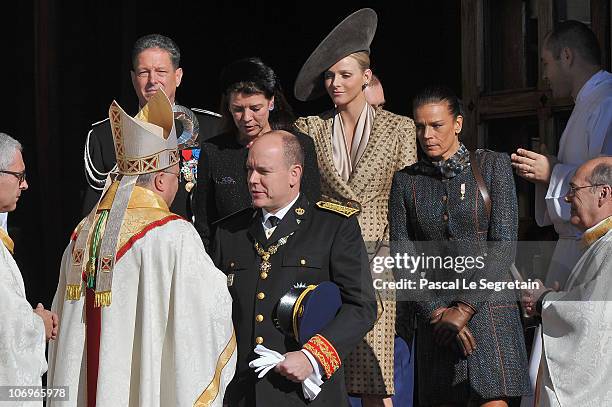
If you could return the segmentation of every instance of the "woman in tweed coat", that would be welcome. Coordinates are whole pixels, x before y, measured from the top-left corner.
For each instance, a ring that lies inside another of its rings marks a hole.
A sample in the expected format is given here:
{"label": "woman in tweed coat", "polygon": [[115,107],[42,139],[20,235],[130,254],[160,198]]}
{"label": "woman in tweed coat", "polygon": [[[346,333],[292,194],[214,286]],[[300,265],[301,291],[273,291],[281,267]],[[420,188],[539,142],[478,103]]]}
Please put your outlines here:
{"label": "woman in tweed coat", "polygon": [[[372,258],[384,242],[388,242],[388,201],[392,178],[395,172],[414,162],[416,158],[416,141],[413,121],[407,117],[394,114],[367,103],[364,92],[372,77],[370,68],[369,48],[376,26],[376,13],[370,9],[362,9],[349,16],[332,31],[307,60],[296,80],[295,93],[297,100],[310,100],[327,92],[336,108],[319,115],[299,118],[296,122],[296,128],[314,139],[321,179],[321,193],[340,201],[354,201],[361,209],[358,218],[364,239]],[[347,391],[352,394],[361,396],[364,407],[378,405],[391,405],[391,397],[394,393],[394,362],[395,306],[394,298],[384,298],[379,304],[380,316],[374,328],[345,360]]]}
{"label": "woman in tweed coat", "polygon": [[[391,254],[400,253],[450,256],[481,255],[481,247],[488,247],[484,267],[468,269],[457,275],[458,269],[427,269],[422,267],[414,273],[396,268],[396,278],[423,279],[440,282],[460,279],[479,282],[482,277],[490,281],[510,281],[510,269],[514,256],[514,242],[517,237],[517,205],[514,182],[509,157],[505,154],[484,150],[476,150],[476,162],[470,162],[469,152],[458,139],[463,119],[459,99],[449,89],[432,87],[417,95],[413,103],[417,137],[424,152],[424,158],[394,175],[390,201]],[[502,292],[493,297],[486,291],[472,291],[450,286],[447,290],[423,290],[411,293],[417,316],[417,359],[420,404],[428,406],[464,405],[507,406],[510,399],[530,393],[526,353],[519,311],[513,292]],[[490,216],[472,169],[477,164],[490,197]],[[408,303],[404,302],[397,305],[404,308]],[[411,321],[397,321],[401,324]]]}

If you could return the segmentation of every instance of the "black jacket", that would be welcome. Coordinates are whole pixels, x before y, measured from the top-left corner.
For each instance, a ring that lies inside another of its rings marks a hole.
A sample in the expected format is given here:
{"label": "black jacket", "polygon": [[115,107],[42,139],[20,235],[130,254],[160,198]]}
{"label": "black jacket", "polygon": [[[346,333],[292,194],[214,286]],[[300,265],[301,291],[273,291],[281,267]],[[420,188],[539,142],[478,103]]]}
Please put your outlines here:
{"label": "black jacket", "polygon": [[[110,121],[107,119],[93,125],[89,135],[89,153],[94,167],[101,172],[108,172],[115,166],[116,162],[115,153]],[[198,119],[199,127],[199,131],[198,142],[200,143],[217,134],[220,123],[220,117],[215,113],[193,108],[192,110]],[[182,180],[173,203],[170,208],[171,211],[191,221],[191,194],[186,190],[185,186],[186,182]],[[88,185],[86,189],[82,207],[82,216],[86,216],[93,208],[100,198],[101,192]],[[181,134],[183,128],[180,121],[175,120],[176,131],[177,136]]]}
{"label": "black jacket", "polygon": [[[215,264],[228,275],[229,290],[233,298],[233,319],[238,345],[238,357],[236,375],[225,395],[231,406],[344,406],[348,404],[342,366],[323,384],[321,392],[313,402],[307,403],[304,399],[301,386],[272,371],[259,380],[247,363],[256,358],[253,350],[259,340],[265,346],[282,354],[301,349],[295,340],[284,335],[274,324],[276,306],[280,298],[298,283],[309,285],[332,280],[341,290],[342,305],[335,319],[321,330],[320,334],[331,343],[342,361],[373,326],[376,315],[376,305],[365,247],[356,217],[347,217],[310,205],[303,193],[277,227],[270,239],[266,239],[261,222],[260,210],[247,209],[221,222],[218,227],[213,246]],[[266,248],[292,233],[286,244],[270,257],[272,267],[264,280],[260,273],[261,260],[254,247],[255,240]],[[261,322],[256,321],[257,314],[264,316]]]}

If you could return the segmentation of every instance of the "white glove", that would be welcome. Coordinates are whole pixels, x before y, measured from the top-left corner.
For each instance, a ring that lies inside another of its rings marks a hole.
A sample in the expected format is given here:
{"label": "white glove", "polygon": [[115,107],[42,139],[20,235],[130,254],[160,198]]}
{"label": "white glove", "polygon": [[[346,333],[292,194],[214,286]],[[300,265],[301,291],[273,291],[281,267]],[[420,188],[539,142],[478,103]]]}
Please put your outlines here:
{"label": "white glove", "polygon": [[259,373],[258,378],[264,377],[267,372],[273,368],[279,363],[285,359],[284,356],[277,352],[269,349],[261,345],[257,345],[254,351],[257,354],[261,356],[254,360],[249,363],[249,367],[254,368],[256,373]]}
{"label": "white glove", "polygon": [[[254,368],[256,373],[258,373],[258,378],[262,378],[279,363],[283,361],[285,357],[277,352],[269,349],[261,345],[257,345],[253,352],[261,356],[249,363],[249,367]],[[314,372],[302,383],[303,396],[309,400],[314,400],[321,390],[320,386],[324,383]]]}

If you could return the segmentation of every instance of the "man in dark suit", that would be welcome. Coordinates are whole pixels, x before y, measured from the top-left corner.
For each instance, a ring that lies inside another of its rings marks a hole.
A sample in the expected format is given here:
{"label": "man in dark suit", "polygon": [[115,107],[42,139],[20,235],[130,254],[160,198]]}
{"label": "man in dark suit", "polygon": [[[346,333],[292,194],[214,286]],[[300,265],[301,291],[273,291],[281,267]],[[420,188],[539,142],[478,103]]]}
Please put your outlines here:
{"label": "man in dark suit", "polygon": [[[344,381],[342,361],[372,327],[376,316],[376,305],[365,247],[353,208],[322,201],[312,205],[299,190],[303,164],[303,152],[295,136],[285,131],[274,131],[258,138],[251,147],[247,161],[248,183],[254,206],[228,218],[219,224],[213,247],[215,264],[228,275],[228,286],[233,298],[233,318],[238,344],[238,358],[236,376],[225,394],[230,406],[345,406],[348,402]],[[308,341],[301,345],[292,337],[284,335],[278,327],[277,310],[280,298],[293,288],[317,284],[324,281],[330,281],[339,286],[342,304],[336,316]],[[285,355],[285,359],[259,380],[248,362],[257,358],[254,349],[258,344]],[[321,391],[312,403],[306,401],[300,384],[314,372],[324,379]]]}
{"label": "man in dark suit", "polygon": [[[181,152],[181,177],[179,189],[170,210],[175,213],[191,220],[190,192],[194,186],[200,142],[217,134],[220,116],[216,113],[196,108],[188,109],[175,103],[175,93],[181,83],[183,72],[180,66],[180,51],[174,40],[159,34],[151,34],[139,38],[135,43],[132,50],[132,59],[133,69],[131,73],[132,83],[141,108],[146,105],[147,101],[162,87],[174,106],[177,135]],[[83,206],[83,215],[88,214],[99,199],[108,173],[116,164],[115,154],[110,122],[106,119],[93,124],[87,137],[84,154],[86,178],[89,185],[86,191]]]}

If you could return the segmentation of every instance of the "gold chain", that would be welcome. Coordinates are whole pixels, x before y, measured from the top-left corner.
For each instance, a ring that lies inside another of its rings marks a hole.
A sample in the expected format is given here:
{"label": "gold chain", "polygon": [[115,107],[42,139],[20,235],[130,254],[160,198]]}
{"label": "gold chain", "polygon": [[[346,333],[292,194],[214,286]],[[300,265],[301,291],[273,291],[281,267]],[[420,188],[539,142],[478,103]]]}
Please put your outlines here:
{"label": "gold chain", "polygon": [[254,245],[258,255],[263,259],[260,266],[260,272],[268,272],[271,268],[271,263],[269,262],[270,256],[274,255],[278,250],[281,246],[287,243],[289,237],[293,235],[294,231],[292,233],[278,240],[276,244],[270,246],[266,252],[259,244],[260,243],[256,241]]}

